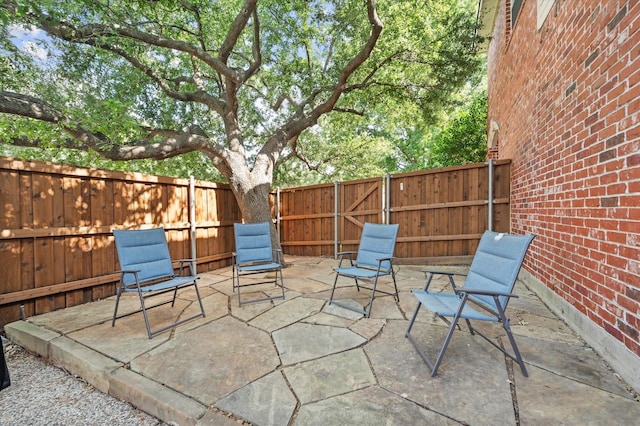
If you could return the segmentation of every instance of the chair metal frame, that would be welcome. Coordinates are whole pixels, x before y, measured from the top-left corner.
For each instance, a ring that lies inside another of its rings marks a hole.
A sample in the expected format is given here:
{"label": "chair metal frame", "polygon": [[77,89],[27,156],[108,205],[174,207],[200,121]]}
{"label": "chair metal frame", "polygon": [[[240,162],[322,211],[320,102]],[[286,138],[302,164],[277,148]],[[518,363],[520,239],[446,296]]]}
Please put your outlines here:
{"label": "chair metal frame", "polygon": [[[346,309],[361,313],[366,317],[370,316],[376,292],[393,296],[395,301],[399,302],[398,290],[393,266],[394,252],[399,224],[377,224],[366,222],[364,225],[358,251],[348,251],[337,253],[340,257],[338,267],[333,269],[336,274],[329,300],[329,305],[334,304]],[[333,300],[338,280],[340,276],[354,279],[358,291],[362,288],[372,291],[367,309],[361,309]],[[395,292],[391,293],[377,288],[378,278],[389,275],[392,277]],[[358,280],[372,283],[371,287],[363,286]],[[348,266],[342,266],[345,259],[349,260]],[[352,258],[356,253],[356,260]]]}
{"label": "chair metal frame", "polygon": [[[281,299],[285,300],[285,293],[282,272],[283,258],[281,249],[272,249],[270,225],[268,221],[260,223],[234,223],[235,250],[232,255],[233,292],[238,291],[239,306],[249,303]],[[263,284],[273,283],[278,287],[278,281],[281,288],[281,294],[274,296],[270,296],[243,301],[241,299],[241,288]],[[261,281],[241,284],[240,277],[264,273],[275,272],[275,279],[265,279]]]}
{"label": "chair metal frame", "polygon": [[[412,290],[413,295],[418,299],[418,304],[412,317],[405,335],[431,370],[431,376],[435,377],[454,332],[459,326],[459,320],[464,319],[472,335],[477,334],[519,365],[524,377],[528,376],[525,365],[511,330],[510,320],[505,313],[509,300],[518,297],[513,291],[519,271],[529,246],[534,237],[533,235],[515,235],[486,231],[482,237],[468,273],[464,274],[432,270],[425,270],[427,281],[423,290]],[[410,333],[422,305],[424,306],[449,325],[449,329],[435,361],[433,363]],[[512,348],[513,355],[471,325],[472,320],[500,323],[506,333]],[[429,292],[429,287],[435,275],[443,275],[447,277],[454,293]],[[458,288],[453,276],[467,276],[464,286]]]}
{"label": "chair metal frame", "polygon": [[[112,322],[112,328],[117,319],[142,312],[144,319],[149,340],[156,335],[199,317],[206,317],[197,284],[198,277],[195,272],[195,259],[184,259],[172,261],[170,255],[164,229],[158,228],[137,230],[113,230],[120,267],[120,280],[117,290],[116,302]],[[200,308],[200,312],[155,330],[151,329],[147,310],[170,303],[174,308],[178,289],[194,286]],[[136,292],[140,298],[141,309],[117,316],[117,312],[121,295],[127,292]],[[150,306],[146,306],[145,300],[162,294],[173,292],[172,299]],[[173,262],[180,263],[177,275],[173,266]],[[182,275],[186,270],[185,265],[189,266],[189,275]]]}

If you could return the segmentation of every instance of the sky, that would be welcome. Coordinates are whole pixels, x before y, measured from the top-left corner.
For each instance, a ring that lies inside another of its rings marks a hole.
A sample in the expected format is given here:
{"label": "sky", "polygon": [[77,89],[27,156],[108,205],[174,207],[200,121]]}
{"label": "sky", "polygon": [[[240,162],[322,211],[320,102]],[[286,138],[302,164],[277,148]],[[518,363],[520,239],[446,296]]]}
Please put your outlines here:
{"label": "sky", "polygon": [[14,25],[9,26],[9,36],[12,42],[21,50],[42,61],[46,61],[48,57],[48,51],[43,45],[48,37],[42,30],[32,26],[30,27]]}

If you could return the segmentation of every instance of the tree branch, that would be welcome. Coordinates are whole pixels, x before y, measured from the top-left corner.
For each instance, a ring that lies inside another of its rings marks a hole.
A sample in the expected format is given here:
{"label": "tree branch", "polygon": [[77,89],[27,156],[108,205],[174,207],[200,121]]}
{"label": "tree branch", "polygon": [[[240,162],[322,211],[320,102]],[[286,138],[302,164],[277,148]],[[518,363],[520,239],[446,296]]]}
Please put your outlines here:
{"label": "tree branch", "polygon": [[224,62],[214,57],[201,47],[185,42],[164,37],[154,34],[138,30],[127,25],[119,24],[89,24],[79,27],[75,27],[68,23],[54,20],[47,16],[33,14],[29,15],[34,19],[48,32],[70,42],[97,45],[99,38],[111,38],[118,36],[141,42],[145,44],[183,52],[199,59],[218,72],[235,81],[239,81],[242,76],[239,71],[227,66]]}
{"label": "tree branch", "polygon": [[[210,140],[198,126],[192,126],[185,131],[178,131],[163,129],[144,128],[148,134],[145,139],[129,141],[126,145],[117,145],[101,133],[94,133],[80,125],[74,123],[61,112],[41,100],[34,97],[3,91],[0,95],[0,113],[19,115],[58,125],[75,139],[64,139],[59,141],[61,147],[73,149],[94,150],[106,158],[113,160],[128,160],[149,158],[159,160],[179,155],[196,150],[217,157],[221,157],[224,148],[218,144],[212,144]],[[39,146],[37,141],[17,137],[10,141],[15,145],[27,147]],[[151,142],[154,138],[163,137],[163,141]]]}
{"label": "tree branch", "polygon": [[250,16],[255,12],[257,5],[257,0],[246,0],[244,5],[236,17],[219,51],[218,58],[221,63],[226,64],[234,46],[236,45],[239,37],[246,27]]}
{"label": "tree branch", "polygon": [[[383,29],[383,25],[377,14],[375,0],[367,0],[368,19],[371,25],[371,31],[365,44],[355,57],[351,59],[341,72],[337,83],[332,89],[328,99],[324,102],[316,106],[302,118],[294,121],[281,130],[285,133],[284,141],[288,141],[291,137],[316,124],[319,117],[331,111],[335,106],[340,97],[345,91],[349,89],[348,82],[349,77],[369,58],[378,40]],[[320,88],[310,94],[308,101],[314,98],[325,90]],[[265,144],[263,150],[272,148]]]}

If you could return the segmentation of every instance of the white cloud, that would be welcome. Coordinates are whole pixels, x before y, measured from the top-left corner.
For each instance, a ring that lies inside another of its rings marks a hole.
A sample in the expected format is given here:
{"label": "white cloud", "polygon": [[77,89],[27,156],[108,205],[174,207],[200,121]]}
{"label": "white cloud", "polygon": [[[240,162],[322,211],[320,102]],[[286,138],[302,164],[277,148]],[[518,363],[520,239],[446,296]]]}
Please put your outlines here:
{"label": "white cloud", "polygon": [[20,49],[34,57],[40,60],[46,60],[48,57],[48,52],[39,41],[45,41],[47,37],[46,33],[42,30],[34,26],[13,25],[9,27],[9,34],[14,44]]}
{"label": "white cloud", "polygon": [[26,52],[40,60],[46,60],[48,56],[48,52],[43,48],[37,45],[37,43],[30,41],[25,41],[22,45],[22,50]]}
{"label": "white cloud", "polygon": [[32,25],[27,26],[19,25],[11,25],[9,28],[9,32],[10,36],[20,39],[29,38],[35,39],[36,38],[42,38],[45,33],[40,29]]}

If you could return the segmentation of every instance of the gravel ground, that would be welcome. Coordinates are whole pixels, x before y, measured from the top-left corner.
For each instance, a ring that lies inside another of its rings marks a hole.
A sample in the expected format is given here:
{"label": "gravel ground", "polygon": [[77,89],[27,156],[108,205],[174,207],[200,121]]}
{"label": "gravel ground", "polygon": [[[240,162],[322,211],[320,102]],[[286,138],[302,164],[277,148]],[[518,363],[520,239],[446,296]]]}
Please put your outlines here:
{"label": "gravel ground", "polygon": [[129,404],[102,393],[83,380],[47,363],[41,358],[8,341],[3,341],[12,386],[0,391],[0,426],[45,425],[102,425],[152,426],[164,425],[161,421],[133,407]]}

